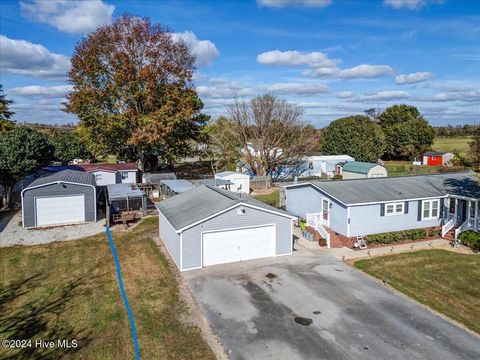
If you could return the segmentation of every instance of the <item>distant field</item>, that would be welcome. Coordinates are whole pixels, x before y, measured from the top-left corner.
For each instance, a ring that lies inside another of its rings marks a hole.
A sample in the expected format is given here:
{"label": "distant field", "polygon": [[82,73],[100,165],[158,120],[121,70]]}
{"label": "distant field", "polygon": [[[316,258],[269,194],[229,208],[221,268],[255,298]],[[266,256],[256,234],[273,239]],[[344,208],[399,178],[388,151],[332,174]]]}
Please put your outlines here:
{"label": "distant field", "polygon": [[472,139],[468,137],[461,137],[449,138],[437,137],[433,145],[433,149],[439,151],[454,152],[452,151],[457,150],[464,155],[468,155],[469,149],[469,143]]}

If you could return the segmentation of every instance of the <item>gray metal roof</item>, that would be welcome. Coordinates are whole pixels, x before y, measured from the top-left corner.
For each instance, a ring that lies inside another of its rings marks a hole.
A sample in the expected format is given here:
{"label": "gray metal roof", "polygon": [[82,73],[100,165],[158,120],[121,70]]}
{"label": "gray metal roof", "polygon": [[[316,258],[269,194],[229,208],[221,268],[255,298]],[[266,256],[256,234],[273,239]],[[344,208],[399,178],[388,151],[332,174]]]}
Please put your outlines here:
{"label": "gray metal roof", "polygon": [[249,196],[242,194],[242,195],[210,186],[201,185],[188,192],[180,194],[160,202],[156,204],[157,209],[166,217],[175,230],[178,230],[195,223],[230,207],[241,203],[253,205],[267,210],[274,211],[281,215],[290,216],[285,212],[270,206]]}
{"label": "gray metal roof", "polygon": [[458,173],[398,177],[390,177],[332,181],[322,181],[310,182],[315,186],[324,191],[346,205],[364,203],[371,203],[389,201],[415,199],[444,196],[448,194],[473,198],[480,198],[480,186],[477,179],[472,173],[464,172]]}
{"label": "gray metal roof", "polygon": [[155,184],[159,183],[163,180],[173,180],[177,179],[176,175],[172,172],[167,172],[169,173],[144,173],[143,175],[143,179],[144,179],[146,183],[155,183]]}
{"label": "gray metal roof", "polygon": [[144,196],[144,193],[134,184],[123,183],[119,184],[113,184],[107,185],[108,193],[108,198],[111,200],[119,199],[134,198],[140,198]]}
{"label": "gray metal roof", "polygon": [[26,187],[25,190],[30,188],[39,186],[44,185],[49,183],[62,182],[66,182],[86,185],[90,185],[95,186],[95,175],[81,171],[71,170],[63,170],[50,175],[39,178],[35,180]]}
{"label": "gray metal roof", "polygon": [[165,185],[170,188],[170,189],[176,193],[182,193],[192,189],[194,185],[190,182],[186,180],[179,179],[177,180],[162,180],[161,183]]}
{"label": "gray metal roof", "polygon": [[204,179],[200,181],[203,185],[216,186],[232,185],[232,183],[230,180],[220,179]]}
{"label": "gray metal roof", "polygon": [[222,177],[227,176],[234,175],[238,175],[249,176],[248,174],[244,174],[239,172],[228,171],[224,171],[216,174],[216,176]]}

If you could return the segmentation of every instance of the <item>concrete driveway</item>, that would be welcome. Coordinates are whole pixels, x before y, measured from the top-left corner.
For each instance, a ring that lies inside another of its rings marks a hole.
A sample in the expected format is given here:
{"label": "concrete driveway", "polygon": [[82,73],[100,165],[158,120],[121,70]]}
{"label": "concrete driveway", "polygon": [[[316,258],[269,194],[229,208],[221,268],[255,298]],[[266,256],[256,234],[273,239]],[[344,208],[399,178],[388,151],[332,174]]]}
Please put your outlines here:
{"label": "concrete driveway", "polygon": [[233,359],[436,359],[480,359],[480,338],[454,325],[414,302],[330,256],[297,255],[216,266],[183,273],[192,292]]}

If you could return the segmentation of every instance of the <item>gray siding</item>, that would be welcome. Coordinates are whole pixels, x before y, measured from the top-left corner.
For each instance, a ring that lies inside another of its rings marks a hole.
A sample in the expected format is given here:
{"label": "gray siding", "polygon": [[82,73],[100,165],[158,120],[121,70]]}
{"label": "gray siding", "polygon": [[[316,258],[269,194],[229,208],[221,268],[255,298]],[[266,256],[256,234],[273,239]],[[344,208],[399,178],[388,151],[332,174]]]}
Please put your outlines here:
{"label": "gray siding", "polygon": [[365,235],[388,232],[438,226],[442,223],[440,219],[418,221],[418,201],[408,201],[408,213],[399,215],[387,216],[381,216],[381,205],[379,204],[356,206],[350,207],[350,236]]}
{"label": "gray siding", "polygon": [[159,234],[160,238],[163,242],[167,248],[171,256],[179,268],[180,266],[180,235],[176,233],[172,226],[170,224],[161,212],[159,212]]}
{"label": "gray siding", "polygon": [[205,231],[212,231],[232,228],[247,227],[270,224],[276,224],[276,255],[291,254],[293,242],[291,228],[292,220],[286,217],[263,211],[247,207],[245,207],[246,213],[242,215],[237,215],[237,209],[241,204],[236,207],[224,213],[203,222],[189,229],[185,230],[182,234],[182,265],[183,270],[202,267],[202,237],[201,233]]}
{"label": "gray siding", "polygon": [[22,208],[24,219],[24,227],[36,227],[35,202],[35,197],[52,197],[57,196],[78,195],[83,194],[85,199],[85,221],[95,221],[96,215],[96,201],[94,189],[90,186],[64,183],[60,184],[53,184],[27,190],[24,192],[23,203],[23,208]]}
{"label": "gray siding", "polygon": [[287,188],[286,207],[287,212],[305,219],[307,213],[317,213],[322,212],[322,200],[327,199],[332,203],[332,207],[329,209],[330,221],[329,227],[333,230],[342,234],[346,234],[347,230],[347,211],[345,206],[337,202],[333,199],[316,188],[310,185],[306,185],[292,188]]}

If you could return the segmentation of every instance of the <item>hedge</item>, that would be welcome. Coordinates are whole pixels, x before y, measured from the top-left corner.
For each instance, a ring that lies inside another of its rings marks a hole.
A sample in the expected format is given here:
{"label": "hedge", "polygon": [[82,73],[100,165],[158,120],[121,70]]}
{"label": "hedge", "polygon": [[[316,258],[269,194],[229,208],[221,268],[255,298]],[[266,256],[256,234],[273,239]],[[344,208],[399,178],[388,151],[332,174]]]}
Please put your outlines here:
{"label": "hedge", "polygon": [[384,233],[369,235],[367,237],[368,242],[371,243],[388,244],[403,241],[421,240],[427,238],[427,237],[440,236],[441,230],[433,228],[427,229],[418,229],[408,230],[393,232]]}
{"label": "hedge", "polygon": [[470,230],[466,230],[468,231],[462,232],[459,236],[459,238],[464,245],[469,246],[472,250],[476,251],[480,251],[480,233]]}

